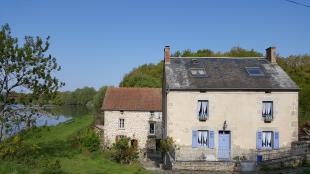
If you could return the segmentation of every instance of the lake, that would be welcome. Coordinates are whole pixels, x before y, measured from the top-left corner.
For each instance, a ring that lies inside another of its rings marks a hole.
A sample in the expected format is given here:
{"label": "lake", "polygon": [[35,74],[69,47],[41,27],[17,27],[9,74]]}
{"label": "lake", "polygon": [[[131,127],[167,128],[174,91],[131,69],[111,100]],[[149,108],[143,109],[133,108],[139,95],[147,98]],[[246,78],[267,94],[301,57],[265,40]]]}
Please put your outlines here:
{"label": "lake", "polygon": [[[75,117],[77,117],[85,115],[91,112],[92,111],[88,110],[85,106],[74,106],[70,105],[68,106],[54,106],[46,107],[44,110],[48,113],[44,114],[41,114],[37,117],[35,117],[36,119],[35,125],[38,127],[43,126],[53,126],[57,125],[61,123],[69,122]],[[25,124],[26,123],[22,123],[18,126],[14,126],[10,132],[11,133],[7,133],[5,132],[7,131],[3,130],[5,136],[3,137],[9,137],[24,129],[26,127]]]}

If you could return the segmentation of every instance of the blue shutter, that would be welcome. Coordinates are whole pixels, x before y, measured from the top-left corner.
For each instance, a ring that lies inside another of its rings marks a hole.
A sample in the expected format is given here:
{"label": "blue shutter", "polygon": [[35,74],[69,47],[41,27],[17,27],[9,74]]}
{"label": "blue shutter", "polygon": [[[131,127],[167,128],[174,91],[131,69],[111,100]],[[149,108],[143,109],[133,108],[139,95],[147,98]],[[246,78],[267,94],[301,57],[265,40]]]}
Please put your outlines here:
{"label": "blue shutter", "polygon": [[256,138],[257,144],[256,145],[258,150],[261,150],[262,148],[262,132],[257,132],[257,137]]}
{"label": "blue shutter", "polygon": [[272,134],[274,135],[273,139],[274,137],[274,143],[273,148],[275,149],[279,149],[279,133],[280,132],[276,131]]}
{"label": "blue shutter", "polygon": [[192,148],[197,148],[199,146],[198,141],[198,131],[194,130],[192,132]]}
{"label": "blue shutter", "polygon": [[209,146],[208,144],[209,148],[213,149],[214,147],[214,131],[209,131]]}

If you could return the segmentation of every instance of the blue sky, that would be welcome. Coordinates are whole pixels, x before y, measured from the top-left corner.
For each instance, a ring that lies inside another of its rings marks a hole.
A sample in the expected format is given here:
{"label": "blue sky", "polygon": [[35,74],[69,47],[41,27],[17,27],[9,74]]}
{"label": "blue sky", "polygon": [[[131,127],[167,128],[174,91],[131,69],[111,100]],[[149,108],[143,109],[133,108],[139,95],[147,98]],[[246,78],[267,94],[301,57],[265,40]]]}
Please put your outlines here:
{"label": "blue sky", "polygon": [[[254,49],[264,53],[265,48],[269,46],[276,46],[279,54],[285,56],[292,54],[299,54],[310,53],[310,8],[293,4],[283,0],[186,0],[158,0],[154,1],[140,0],[113,0],[109,1],[81,0],[29,0],[25,1],[13,0],[0,0],[0,24],[9,23],[11,27],[13,35],[22,38],[27,35],[46,37],[51,35],[51,42],[50,53],[57,58],[58,63],[64,68],[56,75],[67,84],[62,90],[71,90],[85,86],[91,86],[97,88],[104,85],[118,85],[123,76],[133,68],[144,63],[156,63],[163,58],[163,47],[170,44],[172,52],[189,48],[193,50],[207,48],[217,51],[226,51],[234,46],[238,46],[249,49]],[[310,4],[309,0],[296,0],[296,1]]]}

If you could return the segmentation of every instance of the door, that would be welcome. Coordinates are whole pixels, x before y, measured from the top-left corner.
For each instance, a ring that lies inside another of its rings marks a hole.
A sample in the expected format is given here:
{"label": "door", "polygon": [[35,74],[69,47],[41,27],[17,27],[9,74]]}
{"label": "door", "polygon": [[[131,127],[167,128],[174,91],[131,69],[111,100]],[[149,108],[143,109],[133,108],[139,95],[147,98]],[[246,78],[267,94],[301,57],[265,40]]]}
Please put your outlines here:
{"label": "door", "polygon": [[219,137],[218,154],[218,159],[227,160],[231,159],[230,158],[230,131],[219,131]]}

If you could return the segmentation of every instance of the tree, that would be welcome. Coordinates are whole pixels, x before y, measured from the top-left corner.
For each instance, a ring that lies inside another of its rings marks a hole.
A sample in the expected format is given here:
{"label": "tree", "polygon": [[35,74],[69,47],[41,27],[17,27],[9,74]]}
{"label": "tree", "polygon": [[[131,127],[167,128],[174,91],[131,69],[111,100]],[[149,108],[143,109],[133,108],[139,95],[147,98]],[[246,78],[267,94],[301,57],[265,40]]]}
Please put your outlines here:
{"label": "tree", "polygon": [[104,98],[107,88],[107,86],[104,86],[102,87],[98,90],[96,94],[93,98],[93,103],[95,111],[100,112],[100,108],[101,109]]}
{"label": "tree", "polygon": [[29,100],[37,100],[45,97],[50,98],[54,96],[56,91],[65,84],[52,75],[56,71],[60,71],[61,67],[56,63],[56,59],[50,55],[46,55],[49,47],[49,37],[44,41],[39,37],[26,36],[23,45],[20,46],[17,38],[11,36],[11,31],[9,25],[7,24],[1,27],[0,36],[0,142],[2,141],[4,128],[7,131],[12,129],[13,127],[18,126],[23,122],[29,127],[31,122],[34,122],[35,118],[31,117],[36,114],[38,109],[29,105],[17,106],[17,102],[14,95],[15,91],[23,91],[28,93]]}

